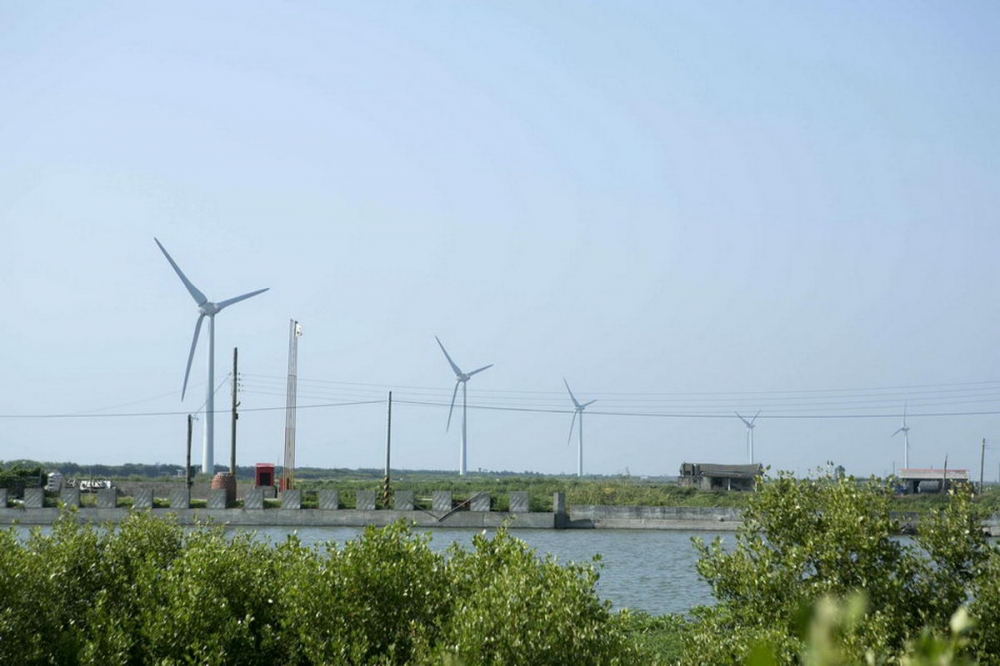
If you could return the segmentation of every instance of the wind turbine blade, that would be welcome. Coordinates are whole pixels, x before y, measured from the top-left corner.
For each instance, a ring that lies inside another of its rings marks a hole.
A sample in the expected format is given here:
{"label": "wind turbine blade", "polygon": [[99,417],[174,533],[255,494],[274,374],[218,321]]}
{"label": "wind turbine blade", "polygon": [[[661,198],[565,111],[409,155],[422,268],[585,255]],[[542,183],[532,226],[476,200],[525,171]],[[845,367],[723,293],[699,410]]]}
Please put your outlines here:
{"label": "wind turbine blade", "polygon": [[758,410],[758,411],[750,421],[750,425],[752,426],[761,412],[761,410]]}
{"label": "wind turbine blade", "polygon": [[751,427],[751,423],[741,415],[737,412],[734,412],[740,419],[748,428]]}
{"label": "wind turbine blade", "polygon": [[594,399],[580,405],[580,408],[583,409],[592,404],[598,401],[596,400],[598,399]]}
{"label": "wind turbine blade", "polygon": [[463,374],[460,368],[456,365],[447,352],[444,347],[439,338],[436,335],[435,338],[438,343],[447,360],[457,377]]}
{"label": "wind turbine blade", "polygon": [[905,432],[903,428],[900,428],[892,434],[891,437],[894,437],[901,432]]}
{"label": "wind turbine blade", "polygon": [[206,315],[202,314],[198,317],[195,328],[187,362],[182,391],[182,402],[186,393],[186,386],[188,382],[190,372],[195,351],[199,336],[200,330],[203,320]]}
{"label": "wind turbine blade", "polygon": [[571,419],[571,424],[567,441],[567,446],[569,446],[571,442],[576,419],[578,411],[574,411],[572,421]]}
{"label": "wind turbine blade", "polygon": [[468,373],[467,377],[471,377],[483,371],[492,367],[493,367],[493,363],[482,367],[472,371],[472,372]]}
{"label": "wind turbine blade", "polygon": [[268,291],[270,288],[265,288],[222,301],[216,304],[219,311],[231,305]]}
{"label": "wind turbine blade", "polygon": [[456,382],[451,401],[449,412],[448,421],[446,427],[447,432],[450,428],[450,423],[457,395],[458,386],[462,383],[460,382]]}
{"label": "wind turbine blade", "polygon": [[160,242],[154,236],[154,240],[185,286],[199,307],[208,301],[207,297],[191,283]]}
{"label": "wind turbine blade", "polygon": [[577,400],[571,390],[565,378],[564,379],[564,383],[574,405],[578,409],[582,408],[580,404]]}

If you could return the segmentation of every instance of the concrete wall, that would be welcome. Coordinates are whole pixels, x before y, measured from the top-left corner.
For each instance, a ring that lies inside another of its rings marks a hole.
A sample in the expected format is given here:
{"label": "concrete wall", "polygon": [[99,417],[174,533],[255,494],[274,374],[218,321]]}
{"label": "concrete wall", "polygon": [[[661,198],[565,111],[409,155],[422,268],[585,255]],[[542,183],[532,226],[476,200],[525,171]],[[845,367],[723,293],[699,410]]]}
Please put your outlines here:
{"label": "concrete wall", "polygon": [[[180,524],[188,525],[209,520],[232,526],[271,526],[360,527],[371,524],[381,526],[403,519],[420,528],[459,527],[480,529],[496,527],[509,518],[511,528],[551,529],[556,528],[659,529],[719,531],[735,531],[741,524],[740,510],[736,509],[669,507],[626,507],[573,505],[569,507],[565,522],[561,522],[558,514],[545,512],[524,512],[520,513],[457,511],[439,521],[434,513],[423,511],[378,510],[372,511],[308,509],[196,509],[157,508],[149,510],[155,515],[174,514]],[[4,508],[0,507],[0,525],[50,525],[58,518],[60,510],[55,508],[26,508],[19,506]],[[103,523],[120,521],[132,510],[124,507],[109,509],[86,507],[77,510],[76,514],[81,522]],[[904,530],[911,530],[920,518],[917,513],[893,513]],[[1000,515],[993,515],[984,522],[984,529],[995,535],[1000,535]]]}
{"label": "concrete wall", "polygon": [[627,528],[650,529],[676,529],[726,531],[736,530],[742,523],[740,509],[722,508],[679,507],[633,507],[586,505],[570,505],[568,528]]}
{"label": "concrete wall", "polygon": [[[208,521],[236,527],[249,526],[269,526],[362,527],[368,525],[384,526],[399,520],[404,520],[420,528],[447,527],[472,528],[495,528],[501,525],[505,518],[511,517],[510,528],[552,529],[554,525],[553,513],[526,513],[513,516],[505,512],[482,512],[457,511],[440,521],[428,512],[384,510],[366,511],[349,510],[287,509],[248,510],[244,509],[158,509],[149,510],[155,515],[175,514],[179,524],[187,525]],[[50,525],[59,516],[59,509],[49,508],[25,510],[21,508],[0,508],[0,525]],[[81,522],[103,523],[108,522],[119,522],[132,510],[127,508],[100,509],[85,507],[75,512]]]}

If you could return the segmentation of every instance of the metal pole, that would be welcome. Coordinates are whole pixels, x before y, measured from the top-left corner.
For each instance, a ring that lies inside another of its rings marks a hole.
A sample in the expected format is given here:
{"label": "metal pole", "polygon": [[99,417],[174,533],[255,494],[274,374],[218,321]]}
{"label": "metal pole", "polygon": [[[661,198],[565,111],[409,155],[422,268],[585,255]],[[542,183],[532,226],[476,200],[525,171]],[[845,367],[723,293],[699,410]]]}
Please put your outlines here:
{"label": "metal pole", "polygon": [[232,399],[231,432],[231,445],[230,468],[230,473],[235,480],[236,474],[236,453],[237,431],[237,421],[238,417],[237,408],[239,404],[237,397],[238,393],[238,348],[234,348],[233,357]]}

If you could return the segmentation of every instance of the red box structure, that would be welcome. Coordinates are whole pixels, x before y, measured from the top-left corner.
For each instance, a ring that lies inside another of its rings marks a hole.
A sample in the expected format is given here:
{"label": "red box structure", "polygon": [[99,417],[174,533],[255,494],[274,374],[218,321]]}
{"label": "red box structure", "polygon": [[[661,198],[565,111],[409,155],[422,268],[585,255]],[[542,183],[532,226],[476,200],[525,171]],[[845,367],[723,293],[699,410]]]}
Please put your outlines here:
{"label": "red box structure", "polygon": [[257,463],[255,473],[255,487],[268,486],[275,486],[275,465],[272,463]]}

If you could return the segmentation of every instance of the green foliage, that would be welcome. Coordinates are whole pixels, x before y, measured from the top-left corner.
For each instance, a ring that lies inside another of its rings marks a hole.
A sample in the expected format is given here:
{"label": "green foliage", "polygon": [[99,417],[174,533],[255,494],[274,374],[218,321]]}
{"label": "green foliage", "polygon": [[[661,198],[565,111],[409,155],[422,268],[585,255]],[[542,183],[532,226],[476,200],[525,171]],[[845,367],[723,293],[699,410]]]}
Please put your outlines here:
{"label": "green foliage", "polygon": [[451,550],[448,568],[452,582],[455,607],[443,629],[445,650],[456,655],[460,663],[506,665],[529,664],[599,664],[632,663],[634,656],[622,617],[611,615],[609,602],[601,602],[593,592],[598,575],[594,567],[572,564],[560,566],[551,555],[541,559],[523,542],[510,536],[506,529],[500,529],[492,539],[481,534],[475,537],[472,552],[455,547]]}
{"label": "green foliage", "polygon": [[25,488],[44,486],[46,482],[46,478],[41,467],[37,465],[26,465],[19,463],[14,463],[0,467],[0,488],[7,488],[12,495],[20,496]]}
{"label": "green foliage", "polygon": [[37,530],[21,541],[12,529],[0,533],[0,663],[37,664],[379,664],[589,664],[636,663],[639,652],[631,638],[629,614],[614,615],[595,595],[597,574],[592,566],[560,565],[550,558],[541,558],[502,528],[493,538],[478,535],[470,552],[454,546],[447,556],[430,550],[429,536],[416,536],[403,524],[368,530],[347,544],[305,548],[294,536],[275,546],[246,533],[228,534],[220,527],[184,528],[146,512],[131,512],[119,527],[81,524],[73,512],[65,512],[48,534]]}
{"label": "green foliage", "polygon": [[[892,498],[890,485],[874,480],[860,484],[852,478],[797,479],[783,473],[772,482],[761,484],[744,513],[744,525],[733,548],[726,549],[720,539],[709,545],[695,540],[701,556],[697,570],[710,584],[719,605],[694,610],[695,624],[685,637],[685,662],[695,664],[743,663],[755,657],[777,663],[797,663],[808,651],[810,623],[816,613],[836,618],[833,644],[837,656],[818,657],[816,663],[868,663],[871,659],[895,661],[926,637],[928,647],[947,630],[951,616],[979,586],[989,585],[983,575],[996,560],[996,552],[988,546],[981,528],[982,515],[967,492],[957,491],[942,509],[933,511],[921,522],[918,534],[910,544],[896,537],[899,528],[891,516]],[[1000,620],[991,598],[1000,602],[1000,592],[972,606],[981,619]],[[817,600],[838,600],[847,610],[838,615]],[[972,649],[989,639],[970,634]],[[815,650],[830,652],[812,637]]]}
{"label": "green foliage", "polygon": [[668,614],[660,616],[652,616],[643,612],[631,612],[619,616],[625,624],[626,631],[632,636],[640,657],[636,663],[651,664],[677,664],[683,656],[684,635],[692,625],[682,614]]}
{"label": "green foliage", "polygon": [[293,538],[278,548],[283,612],[281,626],[287,638],[294,638],[298,653],[310,663],[374,664],[379,663],[410,663],[418,653],[436,640],[439,632],[438,623],[448,613],[451,602],[443,557],[429,549],[429,537],[416,537],[401,523],[381,529],[367,527],[363,535],[339,548],[329,543],[324,554],[301,547]]}

